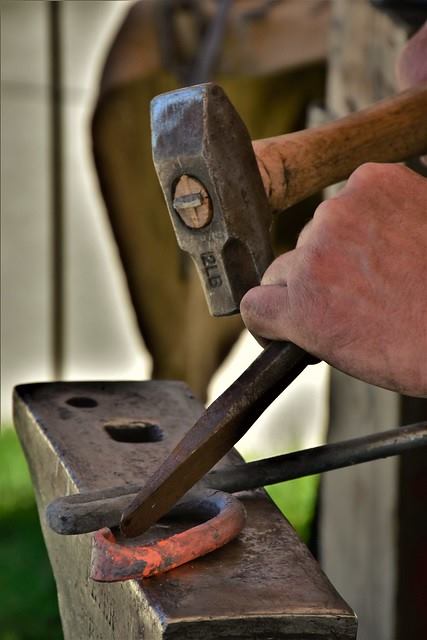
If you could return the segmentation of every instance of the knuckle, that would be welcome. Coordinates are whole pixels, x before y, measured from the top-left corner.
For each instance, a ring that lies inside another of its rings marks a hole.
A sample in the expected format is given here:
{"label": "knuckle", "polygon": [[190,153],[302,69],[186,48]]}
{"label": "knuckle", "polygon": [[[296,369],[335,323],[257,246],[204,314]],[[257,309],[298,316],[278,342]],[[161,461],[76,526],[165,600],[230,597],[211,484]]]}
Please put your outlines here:
{"label": "knuckle", "polygon": [[402,180],[406,180],[411,177],[417,175],[409,168],[401,164],[386,164],[382,166],[382,178],[387,181],[393,184]]}
{"label": "knuckle", "polygon": [[339,218],[340,214],[341,205],[338,198],[334,197],[324,201],[319,205],[315,211],[313,218],[313,224],[316,228],[316,235],[321,230],[328,230],[330,227],[335,225],[338,218]]}
{"label": "knuckle", "polygon": [[335,219],[336,216],[339,216],[342,208],[342,200],[340,195],[336,195],[325,200],[319,205],[315,211],[314,216],[315,219],[320,221],[323,220]]}
{"label": "knuckle", "polygon": [[311,236],[312,231],[313,227],[313,219],[312,219],[304,226],[300,232],[298,237],[296,246],[299,247],[305,243],[307,242],[307,241]]}
{"label": "knuckle", "polygon": [[313,219],[313,235],[317,241],[326,242],[335,236],[339,227],[342,223],[344,206],[341,198],[337,196],[324,201],[316,209]]}
{"label": "knuckle", "polygon": [[402,165],[393,163],[386,163],[368,162],[361,165],[352,173],[347,182],[347,185],[355,188],[360,187],[366,188],[366,187],[382,185],[387,182],[397,180],[407,175],[410,170],[406,167]]}
{"label": "knuckle", "polygon": [[356,168],[351,175],[349,181],[356,182],[369,182],[373,180],[378,177],[381,173],[383,165],[380,163],[368,162],[363,164]]}
{"label": "knuckle", "polygon": [[337,197],[333,197],[322,201],[317,207],[314,213],[313,219],[328,218],[335,210]]}
{"label": "knuckle", "polygon": [[271,285],[282,284],[286,283],[286,275],[287,277],[286,268],[287,254],[285,253],[275,259],[269,266],[264,273],[261,280],[261,285]]}

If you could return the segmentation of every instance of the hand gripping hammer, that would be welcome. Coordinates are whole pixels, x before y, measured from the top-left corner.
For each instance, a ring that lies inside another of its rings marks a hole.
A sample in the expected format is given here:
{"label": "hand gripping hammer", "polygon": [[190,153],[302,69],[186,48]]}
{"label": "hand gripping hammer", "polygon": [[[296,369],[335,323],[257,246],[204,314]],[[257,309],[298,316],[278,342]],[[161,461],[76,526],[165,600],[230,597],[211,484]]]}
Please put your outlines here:
{"label": "hand gripping hammer", "polygon": [[[273,211],[284,209],[323,188],[346,178],[365,161],[397,162],[427,151],[427,84],[407,91],[364,110],[320,127],[252,143],[245,125],[220,87],[214,84],[204,84],[161,95],[152,102],[153,158],[180,247],[191,254],[200,275],[211,314],[220,316],[237,313],[243,293],[257,284],[273,258],[269,233]],[[271,343],[246,371],[205,412],[123,514],[121,527],[124,534],[131,537],[139,534],[155,522],[235,444],[270,403],[311,361],[309,355],[292,343]]]}
{"label": "hand gripping hammer", "polygon": [[246,291],[257,284],[273,258],[270,233],[273,212],[283,210],[325,187],[346,178],[363,162],[397,162],[427,151],[427,84],[378,103],[369,108],[323,126],[252,143],[245,125],[221,88],[214,84],[204,84],[160,95],[152,101],[152,136],[153,158],[179,245],[192,256],[201,278],[211,314],[221,316],[237,313],[241,299]]}

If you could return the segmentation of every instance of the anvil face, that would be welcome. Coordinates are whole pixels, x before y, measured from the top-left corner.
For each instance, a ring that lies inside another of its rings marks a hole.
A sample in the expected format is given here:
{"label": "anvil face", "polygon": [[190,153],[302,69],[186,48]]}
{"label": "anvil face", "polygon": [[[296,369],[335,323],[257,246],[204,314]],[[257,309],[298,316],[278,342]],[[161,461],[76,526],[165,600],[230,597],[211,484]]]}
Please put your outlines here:
{"label": "anvil face", "polygon": [[[241,497],[248,514],[248,523],[239,538],[213,553],[159,577],[142,581],[131,580],[119,586],[93,583],[88,577],[92,535],[60,536],[51,531],[43,521],[46,504],[61,495],[123,484],[144,483],[198,418],[204,408],[183,383],[150,381],[145,382],[94,382],[37,384],[18,387],[15,394],[15,424],[29,463],[36,494],[42,527],[56,580],[65,639],[98,637],[138,639],[207,638],[294,638],[333,637],[339,640],[350,640],[356,637],[355,615],[336,592],[289,524],[262,491],[246,492]],[[157,425],[148,430],[146,439],[134,435],[138,424]],[[225,460],[229,465],[236,461],[236,453],[229,453]],[[157,535],[155,526],[149,535]]]}

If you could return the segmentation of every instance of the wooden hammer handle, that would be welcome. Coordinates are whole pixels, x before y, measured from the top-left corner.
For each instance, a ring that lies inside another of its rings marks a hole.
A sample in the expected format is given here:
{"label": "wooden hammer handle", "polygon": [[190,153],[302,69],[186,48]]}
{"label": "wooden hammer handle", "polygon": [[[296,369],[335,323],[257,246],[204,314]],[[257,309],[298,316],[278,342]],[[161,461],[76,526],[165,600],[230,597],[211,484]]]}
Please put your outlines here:
{"label": "wooden hammer handle", "polygon": [[427,152],[427,82],[419,86],[377,103],[370,107],[322,126],[276,137],[259,140],[253,143],[264,186],[273,210],[283,210],[324,188],[347,178],[357,167],[366,162],[398,162]]}

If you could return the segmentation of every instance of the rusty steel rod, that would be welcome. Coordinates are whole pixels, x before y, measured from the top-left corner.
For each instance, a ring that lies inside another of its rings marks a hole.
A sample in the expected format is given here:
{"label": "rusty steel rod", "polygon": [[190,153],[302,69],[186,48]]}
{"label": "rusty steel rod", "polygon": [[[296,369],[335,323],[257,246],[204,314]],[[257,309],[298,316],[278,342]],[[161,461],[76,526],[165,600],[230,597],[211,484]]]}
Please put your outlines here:
{"label": "rusty steel rod", "polygon": [[227,492],[243,491],[329,471],[388,457],[397,455],[418,447],[427,446],[427,422],[424,422],[353,439],[285,454],[219,471],[215,470],[211,471],[206,478],[208,486]]}

